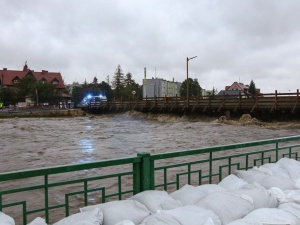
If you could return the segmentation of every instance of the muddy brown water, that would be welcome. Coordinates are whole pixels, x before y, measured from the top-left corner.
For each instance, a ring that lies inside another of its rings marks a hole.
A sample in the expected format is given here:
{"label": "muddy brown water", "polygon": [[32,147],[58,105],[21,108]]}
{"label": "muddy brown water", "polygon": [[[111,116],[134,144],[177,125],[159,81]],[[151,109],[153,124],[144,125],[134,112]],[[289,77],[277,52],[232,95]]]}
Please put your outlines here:
{"label": "muddy brown water", "polygon": [[[290,136],[299,135],[300,131],[297,126],[291,125],[279,126],[275,124],[268,126],[245,126],[235,123],[220,123],[213,121],[191,120],[187,118],[163,115],[154,116],[148,115],[116,114],[118,115],[62,118],[13,118],[0,120],[0,149],[1,153],[0,162],[0,173],[5,172],[54,166],[90,162],[101,160],[134,156],[141,152],[147,152],[152,154],[199,148],[212,146],[246,142]],[[35,200],[33,206],[44,199],[43,192],[29,192],[26,198]],[[57,203],[63,202],[64,195],[54,191],[51,201]],[[80,176],[92,176],[96,171],[90,170],[81,172]],[[7,183],[0,186],[2,189],[13,184]],[[14,209],[8,212],[14,215],[19,209]],[[73,173],[69,176],[76,177],[79,173]],[[74,204],[76,210],[81,204]],[[13,197],[5,197],[5,202]],[[111,186],[116,186],[112,181]],[[15,219],[19,221],[19,215]],[[80,196],[76,199],[82,200]],[[90,200],[94,201],[91,195]],[[18,182],[18,186],[23,184]],[[291,127],[295,129],[286,129]]]}

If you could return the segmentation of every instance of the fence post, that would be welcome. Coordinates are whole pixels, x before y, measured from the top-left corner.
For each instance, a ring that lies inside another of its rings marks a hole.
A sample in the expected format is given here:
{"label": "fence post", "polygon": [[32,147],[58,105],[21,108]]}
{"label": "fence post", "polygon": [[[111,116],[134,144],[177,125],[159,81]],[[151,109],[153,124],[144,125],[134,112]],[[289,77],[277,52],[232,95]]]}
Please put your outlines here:
{"label": "fence post", "polygon": [[138,187],[139,185],[139,191],[152,190],[154,189],[154,165],[153,161],[151,161],[150,157],[150,153],[138,153],[136,156],[141,158],[140,169],[139,173],[140,177],[136,179],[139,179],[140,184],[136,184]]}

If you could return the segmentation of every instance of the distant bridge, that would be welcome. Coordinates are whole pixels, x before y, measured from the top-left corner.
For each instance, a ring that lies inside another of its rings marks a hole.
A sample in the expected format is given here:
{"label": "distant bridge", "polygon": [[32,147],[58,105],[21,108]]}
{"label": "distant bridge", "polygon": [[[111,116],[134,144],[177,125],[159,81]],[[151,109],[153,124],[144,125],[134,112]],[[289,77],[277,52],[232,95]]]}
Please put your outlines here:
{"label": "distant bridge", "polygon": [[121,112],[133,110],[142,112],[163,113],[190,114],[221,115],[233,116],[248,113],[254,116],[261,117],[267,117],[264,119],[275,117],[300,118],[300,99],[299,90],[295,93],[277,93],[277,92],[269,94],[243,95],[232,95],[192,97],[188,100],[177,97],[166,97],[146,98],[142,100],[137,99],[119,100],[114,99],[106,102],[94,102],[89,104],[86,108],[87,111],[91,113],[104,113]]}

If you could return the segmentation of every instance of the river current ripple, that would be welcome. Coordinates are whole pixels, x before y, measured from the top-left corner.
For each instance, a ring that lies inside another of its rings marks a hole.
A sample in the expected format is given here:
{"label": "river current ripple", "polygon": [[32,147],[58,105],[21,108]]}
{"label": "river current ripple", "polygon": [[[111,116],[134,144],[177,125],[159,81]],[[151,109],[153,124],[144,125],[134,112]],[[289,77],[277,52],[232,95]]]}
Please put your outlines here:
{"label": "river current ripple", "polygon": [[186,119],[172,118],[149,119],[144,117],[135,117],[124,114],[119,114],[115,115],[110,115],[90,117],[55,118],[20,118],[4,119],[0,120],[0,138],[1,136],[0,147],[1,154],[0,161],[0,173],[4,172],[80,163],[133,156],[140,152],[157,153],[169,152],[181,150],[194,149],[211,146],[231,144],[296,135],[300,135],[300,129],[268,129],[257,126],[250,126],[230,125],[214,122],[190,121]]}

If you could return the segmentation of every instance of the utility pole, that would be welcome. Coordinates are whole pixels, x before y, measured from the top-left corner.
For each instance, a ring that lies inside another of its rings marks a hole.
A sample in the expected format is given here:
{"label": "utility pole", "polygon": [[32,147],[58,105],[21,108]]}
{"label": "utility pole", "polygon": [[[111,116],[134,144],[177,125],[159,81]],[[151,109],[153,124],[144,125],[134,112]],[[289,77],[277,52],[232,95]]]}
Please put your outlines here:
{"label": "utility pole", "polygon": [[187,65],[187,89],[186,87],[187,91],[187,105],[189,105],[189,84],[188,69],[188,64],[189,60],[196,58],[198,56],[193,56],[195,57],[187,58],[189,57],[186,58],[187,62],[186,61]]}

